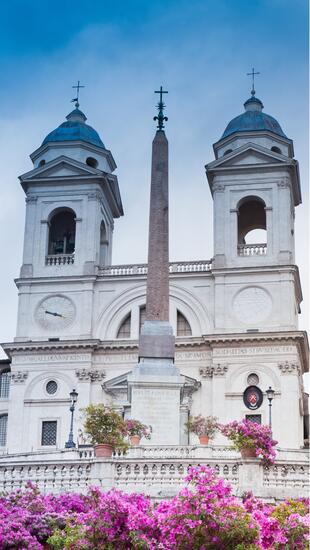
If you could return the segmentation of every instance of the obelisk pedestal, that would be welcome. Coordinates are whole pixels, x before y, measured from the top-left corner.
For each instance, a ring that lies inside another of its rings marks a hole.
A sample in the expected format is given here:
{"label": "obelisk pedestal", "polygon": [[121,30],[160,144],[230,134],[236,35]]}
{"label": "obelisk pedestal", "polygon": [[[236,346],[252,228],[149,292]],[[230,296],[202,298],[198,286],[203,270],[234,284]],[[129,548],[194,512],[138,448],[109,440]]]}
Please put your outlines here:
{"label": "obelisk pedestal", "polygon": [[163,129],[163,121],[167,119],[163,115],[162,94],[158,106],[158,128],[152,146],[152,164],[149,225],[148,266],[146,309],[146,320],[142,327],[139,342],[139,363],[128,377],[128,381],[131,404],[131,417],[152,426],[152,436],[151,443],[161,445],[180,445],[180,390],[184,383],[184,377],[180,376],[179,370],[174,365],[175,340],[172,328],[169,322],[169,238],[168,215],[168,142]]}

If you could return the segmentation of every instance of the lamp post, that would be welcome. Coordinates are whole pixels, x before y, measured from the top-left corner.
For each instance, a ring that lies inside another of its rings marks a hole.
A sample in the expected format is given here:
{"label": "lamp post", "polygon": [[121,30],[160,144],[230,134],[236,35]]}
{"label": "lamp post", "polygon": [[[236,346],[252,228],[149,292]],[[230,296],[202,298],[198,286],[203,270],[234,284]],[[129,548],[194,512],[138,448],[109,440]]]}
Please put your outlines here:
{"label": "lamp post", "polygon": [[68,449],[77,447],[73,440],[73,421],[74,415],[75,405],[77,401],[78,394],[74,388],[70,393],[71,404],[70,406],[71,418],[69,435],[68,440],[65,444],[65,448],[69,448]]}
{"label": "lamp post", "polygon": [[272,401],[274,397],[275,391],[269,385],[269,387],[266,391],[267,396],[269,403],[269,426],[271,429],[272,424],[271,417],[271,413]]}

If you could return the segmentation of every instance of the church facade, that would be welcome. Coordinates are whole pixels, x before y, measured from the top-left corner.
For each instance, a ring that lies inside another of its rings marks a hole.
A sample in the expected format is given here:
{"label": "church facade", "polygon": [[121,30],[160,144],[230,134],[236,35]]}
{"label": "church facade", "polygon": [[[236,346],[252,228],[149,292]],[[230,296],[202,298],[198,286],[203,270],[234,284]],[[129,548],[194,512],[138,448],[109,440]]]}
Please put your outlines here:
{"label": "church facade", "polygon": [[[16,281],[19,294],[17,329],[14,341],[2,345],[10,360],[1,362],[0,387],[0,450],[10,454],[63,449],[68,438],[70,394],[73,388],[79,393],[74,424],[74,440],[83,443],[83,408],[89,404],[102,402],[113,406],[126,417],[131,417],[130,373],[138,362],[138,339],[145,315],[147,265],[112,265],[114,221],[124,214],[113,157],[78,106],[67,116],[67,120],[45,138],[41,146],[31,154],[34,169],[19,178],[26,197],[26,214],[23,259],[19,277]],[[178,445],[196,444],[195,436],[186,434],[184,426],[189,414],[215,415],[222,422],[245,418],[268,424],[270,411],[266,391],[270,386],[274,391],[272,406],[272,426],[274,437],[284,449],[302,449],[304,445],[306,405],[302,376],[308,369],[308,342],[306,333],[297,329],[302,295],[298,269],[295,264],[294,241],[295,208],[301,203],[300,178],[292,140],[287,138],[277,121],[263,112],[263,103],[254,94],[244,103],[245,111],[229,123],[220,140],[214,144],[214,160],[205,167],[213,203],[214,221],[214,255],[210,260],[169,263],[170,296],[169,315],[176,339],[175,362],[184,380],[180,398],[180,424],[175,435]],[[224,443],[218,435],[215,444]],[[160,411],[160,401],[154,407]]]}

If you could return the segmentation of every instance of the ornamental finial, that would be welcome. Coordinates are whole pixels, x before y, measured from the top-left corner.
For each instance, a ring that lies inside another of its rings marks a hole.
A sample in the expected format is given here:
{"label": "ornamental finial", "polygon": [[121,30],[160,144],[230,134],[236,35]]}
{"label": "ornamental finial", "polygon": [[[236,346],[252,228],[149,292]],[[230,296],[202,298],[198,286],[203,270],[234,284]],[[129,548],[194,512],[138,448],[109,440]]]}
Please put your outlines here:
{"label": "ornamental finial", "polygon": [[78,108],[79,108],[79,92],[81,88],[85,88],[85,86],[84,85],[80,85],[80,81],[78,79],[77,85],[71,87],[77,90],[77,97],[72,99],[71,102],[75,102],[75,107]]}
{"label": "ornamental finial", "polygon": [[164,128],[164,122],[168,120],[168,119],[163,113],[165,106],[165,105],[162,99],[162,94],[167,93],[169,92],[167,91],[163,91],[162,86],[161,86],[159,91],[155,91],[154,93],[156,93],[160,94],[159,102],[157,106],[158,110],[158,115],[153,118],[154,121],[158,120],[158,124],[157,126],[158,130],[163,130]]}
{"label": "ornamental finial", "polygon": [[259,72],[255,72],[254,67],[253,67],[251,72],[246,74],[248,75],[246,76],[252,76],[252,86],[251,95],[254,96],[255,96],[256,91],[255,93],[254,83],[255,75],[259,75],[261,73]]}

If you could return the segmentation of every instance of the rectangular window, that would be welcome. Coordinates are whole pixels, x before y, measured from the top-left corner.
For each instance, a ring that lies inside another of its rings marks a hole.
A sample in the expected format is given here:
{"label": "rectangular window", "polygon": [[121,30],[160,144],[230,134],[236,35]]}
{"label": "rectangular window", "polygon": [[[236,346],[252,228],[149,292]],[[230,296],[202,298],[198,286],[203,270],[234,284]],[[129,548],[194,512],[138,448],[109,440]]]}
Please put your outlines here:
{"label": "rectangular window", "polygon": [[7,435],[7,427],[8,415],[6,414],[0,416],[0,446],[4,446],[6,445]]}
{"label": "rectangular window", "polygon": [[42,424],[41,445],[44,446],[55,446],[56,444],[57,432],[57,421],[43,421]]}
{"label": "rectangular window", "polygon": [[9,397],[10,379],[10,373],[8,372],[2,372],[0,375],[0,398],[7,398]]}
{"label": "rectangular window", "polygon": [[246,416],[246,420],[247,420],[261,424],[261,415],[259,414],[247,414]]}

